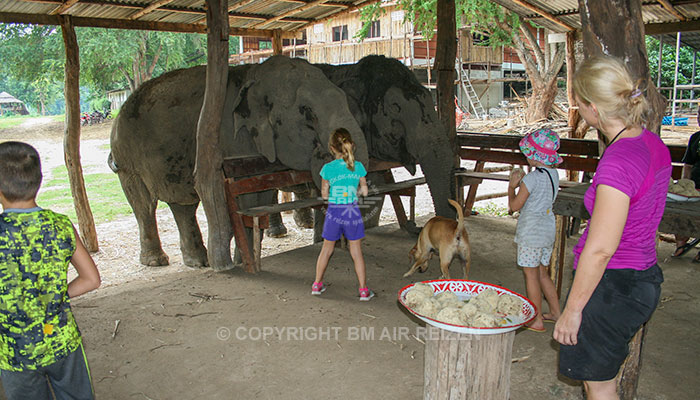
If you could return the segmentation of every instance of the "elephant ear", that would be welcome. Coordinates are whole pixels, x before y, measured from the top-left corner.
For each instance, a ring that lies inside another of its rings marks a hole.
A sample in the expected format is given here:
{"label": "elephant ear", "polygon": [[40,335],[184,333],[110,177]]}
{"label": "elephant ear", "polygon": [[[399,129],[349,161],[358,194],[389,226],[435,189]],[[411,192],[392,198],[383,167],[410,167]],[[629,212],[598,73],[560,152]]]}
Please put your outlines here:
{"label": "elephant ear", "polygon": [[274,129],[271,121],[272,115],[271,110],[273,105],[269,103],[268,97],[258,92],[255,80],[249,80],[242,86],[238,96],[234,102],[233,106],[234,122],[234,137],[240,131],[245,130],[251,137],[259,153],[265,157],[271,163],[277,159],[274,138]]}

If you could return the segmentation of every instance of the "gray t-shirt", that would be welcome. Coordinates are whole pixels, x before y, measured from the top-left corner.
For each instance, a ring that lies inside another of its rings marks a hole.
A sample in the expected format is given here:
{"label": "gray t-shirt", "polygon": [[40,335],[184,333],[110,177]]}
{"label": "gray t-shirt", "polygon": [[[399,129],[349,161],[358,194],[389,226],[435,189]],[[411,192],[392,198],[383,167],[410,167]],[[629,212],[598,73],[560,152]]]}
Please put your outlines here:
{"label": "gray t-shirt", "polygon": [[555,216],[551,208],[559,188],[559,179],[557,170],[552,168],[538,168],[525,175],[522,181],[530,194],[521,210],[516,230],[515,242],[522,246],[533,247],[553,247],[555,236]]}

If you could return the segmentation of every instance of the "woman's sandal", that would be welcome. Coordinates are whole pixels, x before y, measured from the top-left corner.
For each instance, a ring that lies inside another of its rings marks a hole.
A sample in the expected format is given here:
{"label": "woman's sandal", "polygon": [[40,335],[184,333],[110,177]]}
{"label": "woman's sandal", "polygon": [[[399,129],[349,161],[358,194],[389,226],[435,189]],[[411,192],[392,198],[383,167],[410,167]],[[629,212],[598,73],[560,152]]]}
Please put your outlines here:
{"label": "woman's sandal", "polygon": [[[700,243],[700,238],[697,238],[681,246],[676,247],[675,251],[674,252],[671,256],[673,258],[677,258],[682,256],[692,249],[699,243]],[[698,261],[693,261],[696,262],[700,262],[700,258]],[[680,253],[678,253],[679,251],[680,249]]]}

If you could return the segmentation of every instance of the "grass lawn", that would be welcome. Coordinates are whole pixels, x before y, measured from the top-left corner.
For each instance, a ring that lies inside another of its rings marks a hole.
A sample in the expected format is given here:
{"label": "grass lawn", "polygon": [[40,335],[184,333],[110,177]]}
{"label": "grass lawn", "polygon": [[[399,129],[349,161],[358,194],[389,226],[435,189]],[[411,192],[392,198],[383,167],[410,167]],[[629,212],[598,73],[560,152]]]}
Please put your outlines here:
{"label": "grass lawn", "polygon": [[[24,115],[26,116],[18,116],[4,117],[0,118],[0,129],[4,129],[13,127],[17,126],[30,119],[37,118],[41,118],[39,116]],[[52,119],[56,121],[65,121],[65,114],[59,115],[51,116]]]}
{"label": "grass lawn", "polygon": [[[84,175],[86,189],[95,222],[99,223],[108,222],[120,217],[133,214],[132,210],[126,199],[116,173],[95,173]],[[67,170],[65,166],[60,166],[53,169],[51,173],[52,178],[43,183],[37,198],[37,202],[40,206],[69,216],[73,222],[77,224],[77,218],[73,204]],[[165,207],[166,203],[159,203],[159,208]]]}

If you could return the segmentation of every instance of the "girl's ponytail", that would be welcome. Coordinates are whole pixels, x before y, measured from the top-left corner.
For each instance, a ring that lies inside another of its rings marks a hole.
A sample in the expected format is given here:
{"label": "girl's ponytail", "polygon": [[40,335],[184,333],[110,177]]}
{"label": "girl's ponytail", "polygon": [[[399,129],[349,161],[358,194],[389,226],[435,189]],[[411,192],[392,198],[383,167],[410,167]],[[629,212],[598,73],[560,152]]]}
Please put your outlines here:
{"label": "girl's ponytail", "polygon": [[329,141],[329,149],[333,154],[341,156],[345,162],[348,169],[354,171],[355,164],[354,151],[354,143],[350,134],[345,128],[337,128],[332,134]]}

